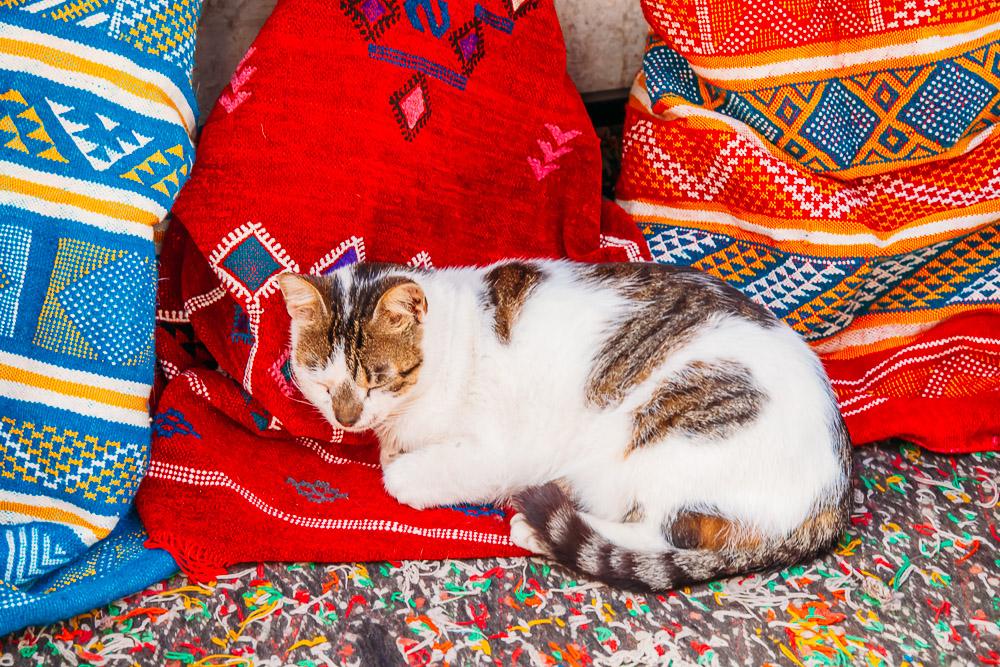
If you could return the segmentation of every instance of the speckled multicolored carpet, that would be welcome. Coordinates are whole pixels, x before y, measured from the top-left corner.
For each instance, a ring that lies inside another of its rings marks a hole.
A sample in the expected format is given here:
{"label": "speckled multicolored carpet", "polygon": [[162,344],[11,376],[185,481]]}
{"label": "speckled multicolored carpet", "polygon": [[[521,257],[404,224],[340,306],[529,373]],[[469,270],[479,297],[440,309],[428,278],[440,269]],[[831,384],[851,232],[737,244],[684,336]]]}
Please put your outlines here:
{"label": "speckled multicolored carpet", "polygon": [[575,579],[569,572],[535,559],[386,563],[359,565],[272,565],[240,567],[210,586],[193,585],[181,575],[97,611],[51,627],[32,629],[4,639],[2,665],[342,665],[691,665],[1000,665],[1000,455],[987,453],[958,458],[931,455],[911,445],[868,446],[857,450],[853,527],[833,555],[782,572],[728,580],[660,596],[637,596]]}

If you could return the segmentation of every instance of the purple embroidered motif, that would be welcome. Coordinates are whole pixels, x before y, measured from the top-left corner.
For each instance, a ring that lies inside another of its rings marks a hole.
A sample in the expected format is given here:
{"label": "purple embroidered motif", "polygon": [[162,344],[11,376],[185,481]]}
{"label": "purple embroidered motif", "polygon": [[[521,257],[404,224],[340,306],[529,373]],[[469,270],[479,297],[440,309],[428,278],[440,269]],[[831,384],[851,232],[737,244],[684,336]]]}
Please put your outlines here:
{"label": "purple embroidered motif", "polygon": [[449,33],[450,42],[462,66],[462,73],[468,77],[485,55],[485,45],[481,26],[482,22],[477,16]]}
{"label": "purple embroidered motif", "polygon": [[365,0],[359,7],[370,24],[374,24],[385,14],[387,10],[380,0]]}
{"label": "purple embroidered motif", "polygon": [[400,16],[398,5],[398,0],[341,0],[340,4],[342,9],[362,37],[369,42],[373,42],[379,39],[385,31],[397,22]]}
{"label": "purple embroidered motif", "polygon": [[478,36],[473,32],[468,35],[459,41],[462,55],[466,61],[467,60],[471,59],[475,52],[478,41]]}
{"label": "purple embroidered motif", "polygon": [[322,275],[327,275],[337,270],[338,269],[351,264],[357,263],[359,260],[356,248],[350,247],[330,266],[322,271]]}

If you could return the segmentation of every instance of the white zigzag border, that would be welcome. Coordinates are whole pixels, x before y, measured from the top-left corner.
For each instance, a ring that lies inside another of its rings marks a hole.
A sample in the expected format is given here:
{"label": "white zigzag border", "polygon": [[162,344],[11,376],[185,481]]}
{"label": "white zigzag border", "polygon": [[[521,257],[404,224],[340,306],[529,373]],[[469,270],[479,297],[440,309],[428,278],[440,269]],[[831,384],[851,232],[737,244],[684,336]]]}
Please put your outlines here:
{"label": "white zigzag border", "polygon": [[349,248],[353,247],[358,255],[358,262],[365,262],[365,246],[363,237],[356,236],[352,236],[330,251],[319,260],[309,269],[309,273],[313,275],[320,275],[328,268],[334,264]]}

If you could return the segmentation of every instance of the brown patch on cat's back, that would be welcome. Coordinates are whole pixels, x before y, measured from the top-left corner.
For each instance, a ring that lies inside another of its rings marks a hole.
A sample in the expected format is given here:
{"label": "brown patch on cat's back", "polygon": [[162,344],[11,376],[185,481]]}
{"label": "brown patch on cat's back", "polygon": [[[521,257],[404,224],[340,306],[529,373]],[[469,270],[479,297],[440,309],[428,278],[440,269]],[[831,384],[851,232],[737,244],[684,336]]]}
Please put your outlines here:
{"label": "brown patch on cat's back", "polygon": [[615,325],[595,358],[587,389],[588,402],[600,409],[620,404],[629,391],[647,379],[666,359],[668,355],[685,345],[698,333],[700,327],[713,315],[734,316],[753,321],[763,326],[772,326],[778,323],[771,313],[721,281],[695,270],[649,263],[636,264],[604,264],[580,268],[582,276],[600,286],[610,287],[620,293],[630,304],[628,311]]}
{"label": "brown patch on cat's back", "polygon": [[711,439],[724,438],[757,419],[767,396],[756,384],[749,368],[735,361],[720,360],[712,363],[696,361],[689,364],[658,386],[650,399],[633,413],[633,433],[625,452],[625,457],[639,449],[655,444],[670,434],[677,433]]}
{"label": "brown patch on cat's back", "polygon": [[486,304],[494,309],[494,329],[499,340],[509,344],[513,328],[527,299],[543,278],[541,270],[533,265],[521,262],[510,262],[495,267],[487,273],[484,279],[486,290]]}

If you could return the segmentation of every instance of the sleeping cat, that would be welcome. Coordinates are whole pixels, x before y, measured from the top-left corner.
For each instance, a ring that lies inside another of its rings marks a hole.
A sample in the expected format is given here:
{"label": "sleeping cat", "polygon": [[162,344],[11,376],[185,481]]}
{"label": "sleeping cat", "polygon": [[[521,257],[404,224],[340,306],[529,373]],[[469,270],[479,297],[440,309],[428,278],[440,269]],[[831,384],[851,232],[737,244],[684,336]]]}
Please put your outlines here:
{"label": "sleeping cat", "polygon": [[487,267],[425,271],[387,265],[358,264],[321,277],[286,274],[279,279],[291,320],[293,374],[303,394],[332,423],[350,431],[374,430],[380,440],[385,489],[401,502],[419,508],[465,503],[511,502],[517,511],[511,522],[511,541],[527,550],[548,556],[593,578],[629,589],[663,591],[692,583],[761,569],[786,567],[834,546],[848,519],[851,444],[820,362],[800,337],[766,310],[719,280],[696,271],[653,264],[583,265],[560,261],[507,261]]}

